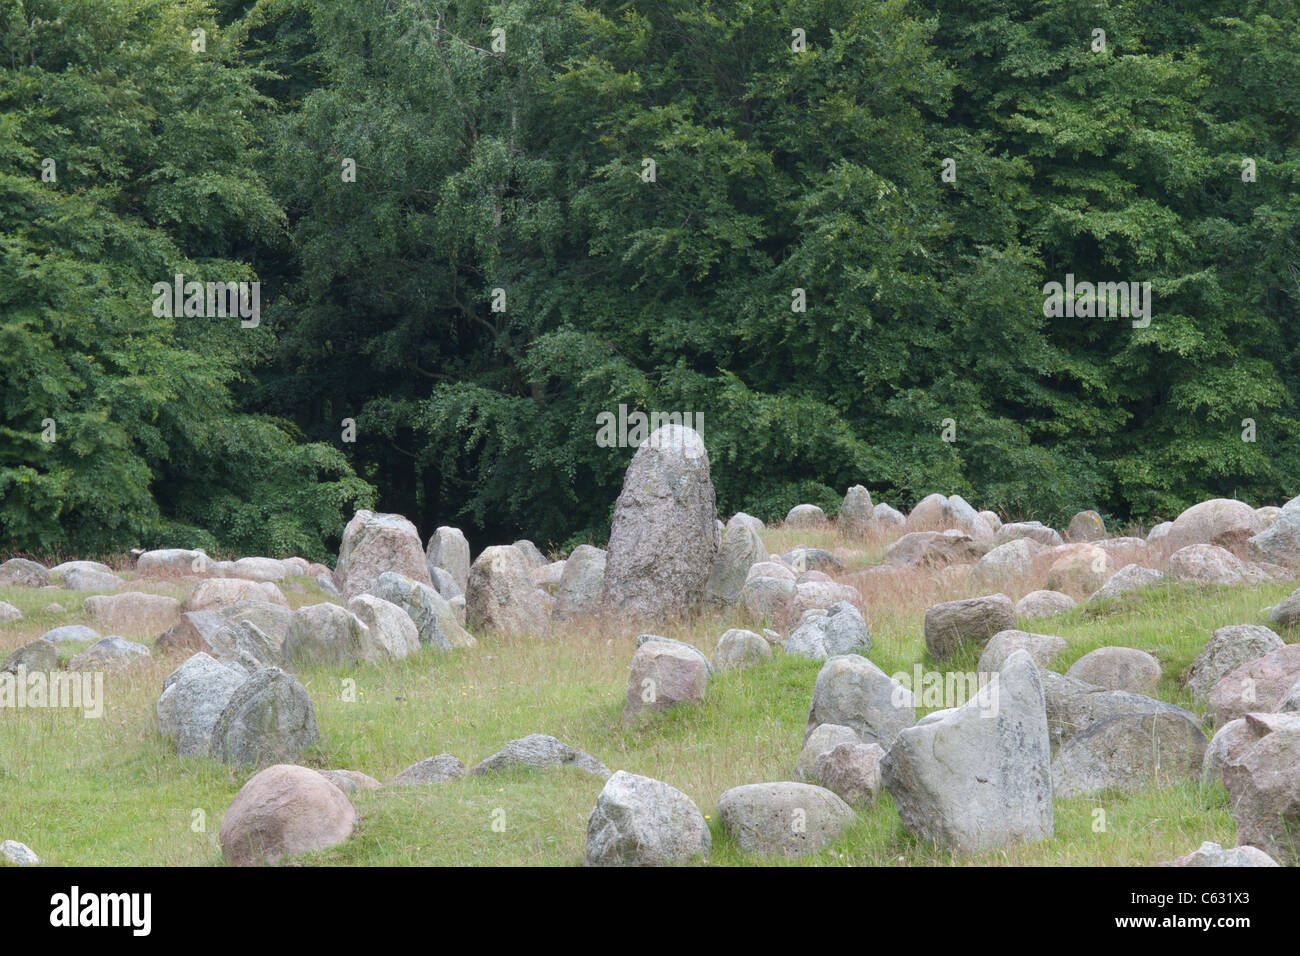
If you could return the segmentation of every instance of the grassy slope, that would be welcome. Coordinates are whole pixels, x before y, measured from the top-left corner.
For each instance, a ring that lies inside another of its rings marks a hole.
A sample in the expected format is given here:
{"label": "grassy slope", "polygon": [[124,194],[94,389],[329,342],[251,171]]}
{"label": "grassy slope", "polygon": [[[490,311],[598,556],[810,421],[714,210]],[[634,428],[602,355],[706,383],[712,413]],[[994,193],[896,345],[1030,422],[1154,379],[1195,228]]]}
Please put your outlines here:
{"label": "grassy slope", "polygon": [[[623,729],[620,720],[633,641],[588,631],[539,640],[482,638],[478,651],[444,656],[428,650],[400,664],[310,671],[300,675],[315,703],[324,743],[300,761],[313,767],[358,769],[383,781],[428,755],[450,751],[472,766],[515,736],[546,732],[596,755],[609,766],[663,779],[692,796],[714,826],[713,864],[755,863],[736,852],[716,824],[716,798],[731,785],[792,778],[819,663],[780,655],[767,666],[717,676],[703,705],[663,715],[638,729]],[[155,729],[153,707],[163,679],[176,662],[157,662],[106,677],[106,715],[95,721],[64,711],[0,711],[0,839],[21,839],[51,864],[220,865],[216,835],[222,814],[248,774],[206,759],[181,759]],[[348,843],[303,861],[355,865],[578,864],[583,858],[586,821],[602,782],[575,771],[468,777],[444,786],[385,790],[353,796],[363,822]],[[1055,839],[963,859],[916,844],[903,830],[887,793],[834,847],[797,863],[904,865],[1015,863],[1042,865],[1145,865],[1182,855],[1207,840],[1234,845],[1234,828],[1222,787],[1202,792],[1192,783],[1135,795],[1057,800]],[[1178,678],[1217,626],[1266,622],[1262,610],[1291,592],[1287,584],[1237,589],[1158,588],[1137,604],[1096,619],[1077,612],[1026,628],[1060,634],[1070,642],[1060,670],[1093,648],[1113,643],[1148,650],[1162,661],[1166,674],[1157,696],[1191,707]],[[926,662],[920,620],[928,597],[881,602],[868,596],[866,614],[875,642],[870,657],[890,674]],[[0,655],[61,623],[77,621],[81,594],[0,588],[0,599],[18,605],[28,618],[0,628]],[[734,618],[716,617],[663,632],[710,651]],[[294,606],[321,600],[312,584],[286,589]],[[792,532],[773,531],[764,536],[774,550],[793,542]],[[358,700],[347,704],[341,692],[344,678],[355,679]],[[56,618],[39,610],[53,599],[69,610]],[[948,666],[974,670],[973,649]],[[497,809],[505,811],[504,833],[491,826]],[[855,565],[873,562],[879,549],[867,548]],[[194,832],[195,809],[204,811],[206,828]],[[1097,808],[1105,810],[1104,830],[1097,827]]]}

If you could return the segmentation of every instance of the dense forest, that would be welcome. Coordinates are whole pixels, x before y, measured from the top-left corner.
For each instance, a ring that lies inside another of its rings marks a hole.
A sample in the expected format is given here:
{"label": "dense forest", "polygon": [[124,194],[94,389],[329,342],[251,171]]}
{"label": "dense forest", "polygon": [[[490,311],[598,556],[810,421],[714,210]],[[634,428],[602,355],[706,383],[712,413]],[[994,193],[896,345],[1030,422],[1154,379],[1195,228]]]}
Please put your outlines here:
{"label": "dense forest", "polygon": [[[620,410],[694,413],[709,451],[720,511],[779,518],[798,501],[835,511],[846,486],[861,483],[899,508],[937,490],[1010,515],[1055,520],[1087,507],[1144,523],[1220,494],[1275,505],[1300,491],[1300,0],[503,0],[0,0],[0,549],[92,555],[145,545],[326,558],[356,507],[402,512],[423,530],[454,523],[479,546],[521,536],[555,547],[604,538],[631,449],[597,441],[597,417]],[[1151,284],[1150,322],[1112,315],[1046,316],[1044,285],[1076,280]],[[257,321],[155,309],[155,284],[184,281],[260,283]]]}

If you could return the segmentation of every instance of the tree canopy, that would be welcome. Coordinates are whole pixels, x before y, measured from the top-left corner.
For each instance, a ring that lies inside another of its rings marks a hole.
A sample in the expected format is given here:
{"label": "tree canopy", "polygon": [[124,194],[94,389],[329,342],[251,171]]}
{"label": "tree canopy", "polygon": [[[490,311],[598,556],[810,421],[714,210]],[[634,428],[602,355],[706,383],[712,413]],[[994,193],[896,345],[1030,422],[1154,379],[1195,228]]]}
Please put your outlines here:
{"label": "tree canopy", "polygon": [[[423,528],[460,524],[479,545],[524,535],[553,546],[603,539],[631,449],[597,442],[598,416],[620,408],[700,415],[721,511],[777,517],[804,500],[834,511],[846,487],[860,482],[901,508],[936,490],[1014,515],[1057,521],[1086,506],[1148,523],[1213,495],[1274,504],[1297,491],[1297,304],[1300,300],[1300,55],[1295,0],[1196,3],[950,0],[667,0],[612,3],[558,0],[264,0],[210,4],[185,0],[0,0],[0,242],[0,539],[17,548],[102,550],[149,542],[320,556],[335,548],[348,512],[364,504],[404,513]],[[261,281],[262,323],[152,315],[150,286],[178,272],[197,279]],[[1045,316],[1044,283],[1077,280],[1151,284],[1151,318]],[[41,178],[44,158],[56,161],[57,182]]]}

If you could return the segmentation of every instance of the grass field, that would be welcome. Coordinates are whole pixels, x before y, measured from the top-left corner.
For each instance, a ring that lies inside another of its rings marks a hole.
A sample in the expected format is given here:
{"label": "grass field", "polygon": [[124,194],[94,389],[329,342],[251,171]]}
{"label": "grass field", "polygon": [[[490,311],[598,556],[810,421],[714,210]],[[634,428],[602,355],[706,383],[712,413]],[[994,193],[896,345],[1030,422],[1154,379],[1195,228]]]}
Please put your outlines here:
{"label": "grass field", "polygon": [[[515,737],[544,732],[597,756],[609,766],[661,779],[691,795],[714,827],[713,866],[784,862],[742,857],[716,823],[716,799],[738,784],[792,779],[819,663],[781,654],[764,666],[716,675],[704,704],[670,712],[630,730],[620,722],[633,635],[612,636],[590,626],[536,639],[503,639],[481,635],[478,650],[443,655],[428,649],[397,664],[302,671],[299,676],[314,701],[323,740],[299,761],[311,767],[359,770],[384,781],[423,757],[448,751],[472,766]],[[105,677],[106,708],[100,720],[65,710],[0,710],[0,838],[25,842],[49,865],[221,865],[216,837],[222,814],[249,774],[205,758],[182,759],[156,729],[154,707],[164,678],[180,661],[158,659]],[[468,777],[440,786],[384,789],[352,795],[362,822],[347,843],[296,862],[353,865],[576,865],[583,861],[586,822],[602,783],[596,778],[568,770]],[[1142,866],[1184,855],[1205,840],[1236,844],[1225,790],[1189,783],[1127,796],[1057,800],[1054,839],[963,858],[917,844],[906,834],[886,793],[836,845],[794,864],[893,865],[997,864]],[[1113,613],[1091,617],[1080,609],[1047,622],[1020,622],[1025,629],[1062,635],[1070,643],[1059,670],[1099,645],[1123,645],[1148,651],[1161,661],[1165,674],[1156,696],[1195,709],[1179,677],[1218,626],[1267,622],[1263,609],[1291,593],[1290,584],[1228,589],[1161,586]],[[864,612],[874,640],[870,658],[887,672],[908,671],[919,661],[935,669],[973,670],[979,652],[970,648],[940,668],[927,659],[921,626],[924,609],[937,595],[920,587],[887,596],[864,589]],[[26,618],[0,627],[0,656],[59,624],[79,622],[82,593],[6,588],[0,598],[21,608]],[[743,622],[731,614],[660,630],[710,652],[724,631]],[[774,552],[798,540],[830,545],[832,536],[774,530],[763,537]],[[301,578],[284,587],[294,607],[324,599],[311,582]],[[849,581],[880,554],[870,545],[838,576]],[[355,680],[356,702],[344,701],[344,680]],[[55,616],[40,610],[57,600],[68,612]],[[82,649],[64,645],[64,658]],[[504,811],[504,832],[493,825]]]}

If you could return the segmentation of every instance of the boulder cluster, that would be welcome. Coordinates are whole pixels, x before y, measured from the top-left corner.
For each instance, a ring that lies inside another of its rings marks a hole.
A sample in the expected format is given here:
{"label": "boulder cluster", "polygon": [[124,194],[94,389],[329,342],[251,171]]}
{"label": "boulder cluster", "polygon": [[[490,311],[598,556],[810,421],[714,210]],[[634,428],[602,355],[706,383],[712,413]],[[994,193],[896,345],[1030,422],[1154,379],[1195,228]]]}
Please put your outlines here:
{"label": "boulder cluster", "polygon": [[[400,515],[360,511],[347,523],[334,570],[298,558],[215,561],[199,550],[171,549],[139,553],[130,578],[97,562],[73,561],[51,568],[18,557],[0,564],[0,587],[84,589],[85,624],[63,624],[9,654],[0,669],[55,669],[64,641],[88,645],[66,667],[109,670],[170,653],[180,661],[162,682],[156,724],[181,757],[211,758],[252,773],[222,818],[220,845],[232,864],[269,863],[348,840],[359,823],[352,796],[382,787],[419,787],[521,768],[576,771],[604,781],[587,823],[586,860],[591,865],[663,865],[707,857],[719,832],[743,854],[796,857],[837,842],[886,791],[902,825],[916,840],[957,853],[974,853],[1053,836],[1055,800],[1195,782],[1227,787],[1240,846],[1206,844],[1173,865],[1300,865],[1300,651],[1280,635],[1300,621],[1300,590],[1266,612],[1272,625],[1224,622],[1182,674],[1150,652],[1118,645],[1075,649],[1066,637],[1039,632],[1050,619],[1111,614],[1171,588],[1290,582],[1300,571],[1300,499],[1260,510],[1227,498],[1201,502],[1142,537],[1110,536],[1098,512],[1080,512],[1062,530],[977,510],[959,495],[929,494],[905,515],[857,485],[848,489],[834,519],[813,503],[794,506],[778,529],[784,553],[769,553],[764,522],[742,512],[719,521],[707,452],[698,433],[670,424],[642,443],[628,467],[605,548],[584,544],[557,560],[525,540],[485,547],[475,557],[462,531],[442,525],[423,543],[416,526]],[[665,782],[620,769],[546,734],[515,739],[471,768],[447,752],[426,757],[384,784],[356,770],[314,770],[297,764],[322,741],[313,701],[300,676],[317,668],[387,664],[420,654],[473,652],[482,640],[546,640],[585,626],[626,644],[629,659],[621,722],[625,733],[652,733],[662,712],[703,705],[714,682],[784,657],[818,662],[798,759],[786,773],[732,787],[716,796],[716,831],[689,795]],[[910,675],[886,673],[873,659],[872,600],[891,591],[935,596],[915,624],[926,653],[916,672],[951,678],[973,664],[968,694],[936,696]],[[704,614],[729,620],[711,653],[659,633]],[[151,583],[183,581],[192,586],[184,601],[150,591]],[[36,861],[28,848],[7,840],[0,852],[15,862]],[[307,583],[323,598],[312,604],[288,599]],[[1160,698],[1177,686],[1195,712]],[[0,603],[0,623],[22,619],[19,609]]]}

